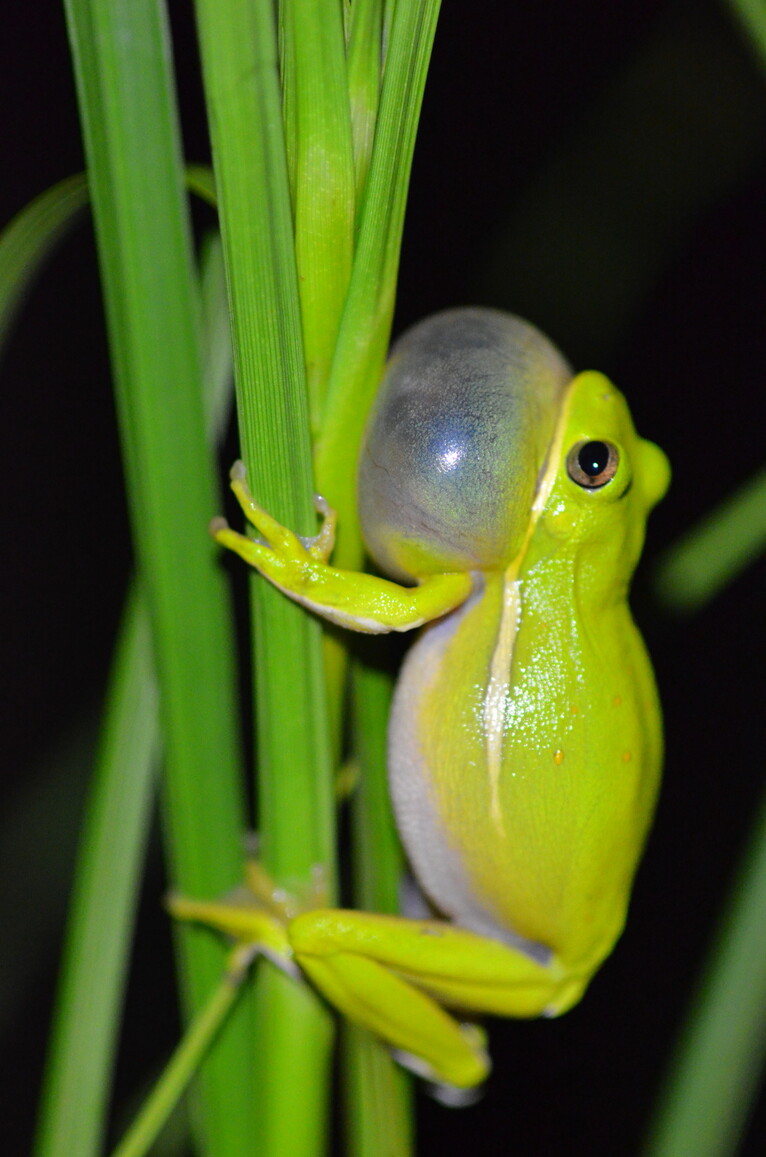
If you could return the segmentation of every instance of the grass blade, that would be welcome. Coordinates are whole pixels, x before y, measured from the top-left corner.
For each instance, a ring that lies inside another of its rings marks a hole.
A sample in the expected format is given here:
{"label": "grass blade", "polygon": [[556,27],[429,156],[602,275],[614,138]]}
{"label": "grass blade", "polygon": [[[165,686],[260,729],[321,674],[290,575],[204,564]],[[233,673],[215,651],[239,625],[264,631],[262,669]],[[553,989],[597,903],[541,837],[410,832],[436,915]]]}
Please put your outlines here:
{"label": "grass blade", "polygon": [[[255,495],[279,519],[305,534],[315,529],[306,383],[274,16],[271,0],[198,0],[196,8],[215,164],[233,329],[235,376],[242,452]],[[258,824],[262,861],[275,878],[287,888],[306,887],[314,865],[323,865],[331,896],[334,891],[334,797],[326,713],[319,625],[264,582],[253,581],[255,682],[259,773],[257,782]],[[322,1152],[326,1127],[331,1018],[313,995],[266,967],[258,974],[256,1057],[249,1084],[260,1154],[298,1156]]]}
{"label": "grass blade", "polygon": [[352,4],[349,12],[348,47],[348,82],[357,200],[360,205],[366,184],[374,139],[379,103],[383,57],[383,13],[381,0],[364,0],[364,2]]}
{"label": "grass blade", "polygon": [[[160,748],[158,693],[150,642],[150,628],[145,600],[134,583],[127,597],[105,712],[101,754],[96,761],[80,843],[80,863],[72,887],[72,904],[42,1101],[36,1150],[38,1157],[77,1150],[79,1157],[100,1152],[104,1130],[133,921]],[[230,402],[230,348],[220,245],[214,236],[207,244],[202,263],[206,363],[205,390],[208,428],[220,437]],[[81,961],[97,961],[100,983],[95,989],[89,971],[81,967]]]}
{"label": "grass blade", "polygon": [[144,1103],[138,1116],[113,1153],[112,1157],[143,1157],[158,1137],[224,1022],[239,992],[248,961],[244,958],[240,960],[232,960],[226,974],[207,1002],[194,1017],[183,1038],[150,1095]]}
{"label": "grass blade", "polygon": [[737,576],[766,546],[766,469],[724,501],[665,554],[659,564],[656,580],[659,596],[668,604],[683,611],[692,612],[704,605]]}
{"label": "grass blade", "polygon": [[[355,896],[356,905],[363,910],[393,914],[400,912],[399,892],[404,866],[404,858],[394,824],[386,774],[387,726],[393,682],[388,673],[356,663],[352,669],[354,728],[360,772],[359,782],[352,802]],[[347,1024],[344,1032],[348,1063],[346,1067],[348,1147],[354,1157],[408,1157],[414,1151],[412,1078],[393,1060],[389,1050],[370,1034]]]}
{"label": "grass blade", "polygon": [[[35,1152],[41,1157],[78,1153],[78,1157],[93,1157],[101,1151],[122,996],[130,954],[129,950],[159,758],[158,695],[152,660],[149,620],[135,588],[127,603],[115,657],[104,732],[81,842],[73,906],[62,968],[62,980]],[[80,965],[89,960],[97,963],[98,982]]]}
{"label": "grass blade", "polygon": [[729,5],[735,15],[738,19],[747,38],[762,67],[766,67],[766,12],[759,0],[729,0]]}
{"label": "grass blade", "polygon": [[765,800],[710,960],[671,1071],[663,1089],[656,1120],[644,1151],[645,1157],[731,1157],[736,1151],[766,1059],[766,1020],[762,1012],[766,1006],[766,804]]}
{"label": "grass blade", "polygon": [[4,345],[9,330],[31,284],[47,256],[88,203],[89,197],[87,183],[84,174],[77,174],[54,185],[25,206],[4,228],[0,237],[0,348]]}
{"label": "grass blade", "polygon": [[293,61],[295,124],[295,169],[294,192],[295,244],[310,414],[314,433],[318,432],[330,368],[350,277],[354,243],[355,187],[351,128],[341,7],[333,0],[317,0],[309,5],[296,0],[283,0],[282,23]]}
{"label": "grass blade", "polygon": [[[197,291],[192,260],[164,10],[153,0],[141,0],[127,8],[114,0],[92,6],[83,0],[68,0],[66,8],[74,59],[113,358],[132,521],[142,579],[146,586],[161,692],[166,764],[164,815],[172,873],[178,888],[193,894],[214,894],[231,885],[239,870],[239,841],[244,822],[238,783],[239,755],[227,594],[204,528],[217,503],[203,424]],[[248,1069],[250,1053],[245,1017],[231,1019],[216,1052],[203,1066],[200,1124],[208,1146],[219,1155],[238,1153],[249,1128],[246,1089],[230,1083],[230,1069]],[[179,931],[186,1009],[198,1008],[220,976],[224,951],[200,929]]]}
{"label": "grass blade", "polygon": [[[31,285],[38,276],[47,257],[89,204],[90,196],[85,174],[74,174],[51,187],[32,200],[4,227],[0,236],[0,351],[4,346],[10,329]],[[187,183],[190,190],[215,206],[215,197],[210,170],[202,166],[188,166]]]}

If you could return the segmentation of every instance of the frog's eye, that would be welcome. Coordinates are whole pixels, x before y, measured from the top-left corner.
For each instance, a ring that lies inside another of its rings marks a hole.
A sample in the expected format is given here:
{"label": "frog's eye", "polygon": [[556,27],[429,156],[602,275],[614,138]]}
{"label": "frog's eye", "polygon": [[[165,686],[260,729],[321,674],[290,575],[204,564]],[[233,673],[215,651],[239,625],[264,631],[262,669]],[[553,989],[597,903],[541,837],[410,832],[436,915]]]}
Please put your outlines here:
{"label": "frog's eye", "polygon": [[596,440],[592,441],[581,441],[574,445],[567,456],[567,471],[571,479],[580,486],[587,489],[596,489],[604,486],[615,476],[619,462],[619,452],[612,443]]}

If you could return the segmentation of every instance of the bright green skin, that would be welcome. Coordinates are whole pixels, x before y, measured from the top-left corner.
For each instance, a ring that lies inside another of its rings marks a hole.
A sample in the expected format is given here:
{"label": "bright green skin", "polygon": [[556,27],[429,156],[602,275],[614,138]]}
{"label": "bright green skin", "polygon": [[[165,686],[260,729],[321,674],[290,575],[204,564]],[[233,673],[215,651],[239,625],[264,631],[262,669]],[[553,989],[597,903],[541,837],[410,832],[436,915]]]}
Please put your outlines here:
{"label": "bright green skin", "polygon": [[[581,989],[612,947],[622,927],[631,883],[655,802],[661,759],[661,717],[649,660],[626,603],[627,586],[641,549],[646,514],[665,488],[668,468],[659,449],[637,438],[624,399],[600,374],[590,373],[575,379],[566,398],[552,485],[526,547],[501,570],[485,572],[482,593],[424,634],[409,655],[398,684],[391,727],[391,781],[402,835],[417,876],[428,895],[461,925],[513,942],[508,933],[551,950]],[[585,491],[568,477],[565,452],[577,442],[595,437],[615,443],[621,450],[617,474],[604,489]]]}
{"label": "bright green skin", "polygon": [[[232,483],[247,516],[266,541],[264,546],[219,525],[215,534],[290,596],[335,622],[363,631],[406,630],[435,619],[411,650],[399,681],[390,726],[390,778],[398,825],[417,879],[442,919],[414,920],[324,908],[274,918],[274,905],[255,898],[253,909],[178,901],[177,914],[208,921],[247,942],[265,944],[273,958],[296,962],[337,1007],[408,1054],[411,1066],[444,1083],[467,1088],[484,1078],[489,1064],[477,1032],[457,1023],[442,1006],[517,1016],[555,1015],[575,1003],[621,932],[635,870],[654,807],[661,763],[661,717],[649,660],[627,606],[628,584],[642,548],[646,516],[668,487],[669,469],[663,452],[637,436],[624,398],[602,375],[588,371],[566,385],[566,367],[541,335],[524,329],[525,348],[519,381],[524,407],[534,384],[539,349],[554,375],[542,406],[535,394],[529,434],[515,443],[510,482],[502,469],[491,487],[492,519],[506,519],[502,535],[481,524],[465,535],[451,496],[442,513],[419,483],[406,503],[367,497],[367,534],[379,559],[420,581],[415,588],[337,570],[326,562],[332,546],[332,512],[317,540],[304,544],[255,505],[238,470]],[[615,477],[600,489],[583,489],[567,473],[569,448],[592,439],[612,443],[620,455]],[[505,315],[458,310],[447,320],[472,326],[506,326]],[[477,440],[507,446],[496,410]],[[385,455],[385,410],[370,438],[371,454]],[[495,492],[507,485],[517,497],[511,517]],[[430,528],[421,537],[407,522],[412,505],[419,507],[411,525]],[[507,372],[501,357],[489,386]]]}

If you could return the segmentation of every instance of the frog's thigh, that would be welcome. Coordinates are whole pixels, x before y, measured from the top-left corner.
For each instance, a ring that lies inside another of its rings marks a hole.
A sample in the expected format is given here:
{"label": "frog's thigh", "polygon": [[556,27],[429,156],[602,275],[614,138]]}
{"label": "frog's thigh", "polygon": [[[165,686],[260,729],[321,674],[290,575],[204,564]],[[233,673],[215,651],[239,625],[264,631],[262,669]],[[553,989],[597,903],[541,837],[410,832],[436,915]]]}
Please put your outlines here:
{"label": "frog's thigh", "polygon": [[561,982],[560,969],[540,964],[507,946],[437,921],[417,921],[345,910],[313,910],[294,919],[287,933],[299,964],[326,996],[347,1015],[396,1046],[424,1059],[439,1079],[462,1087],[478,1083],[487,1072],[487,1059],[474,1033],[461,1027],[436,1001],[473,1011],[520,1016],[537,1016],[550,1005]]}

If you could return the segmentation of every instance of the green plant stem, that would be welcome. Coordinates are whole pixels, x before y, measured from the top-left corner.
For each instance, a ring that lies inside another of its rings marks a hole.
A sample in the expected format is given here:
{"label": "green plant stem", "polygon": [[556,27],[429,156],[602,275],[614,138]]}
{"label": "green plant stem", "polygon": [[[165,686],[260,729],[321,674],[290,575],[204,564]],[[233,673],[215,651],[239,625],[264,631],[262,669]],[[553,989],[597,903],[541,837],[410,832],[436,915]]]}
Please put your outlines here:
{"label": "green plant stem", "polygon": [[656,1118],[643,1157],[730,1157],[737,1148],[766,1059],[766,825],[766,801],[765,797],[708,965],[670,1073],[664,1086]]}
{"label": "green plant stem", "polygon": [[[355,895],[356,905],[364,910],[393,914],[399,913],[399,890],[405,863],[393,818],[386,773],[387,724],[393,683],[389,673],[355,662],[352,667],[352,691],[354,730],[360,774],[352,805]],[[412,1079],[393,1059],[389,1049],[365,1030],[345,1025],[347,1111],[348,1151],[356,1157],[410,1157],[414,1150],[413,1098]]]}
{"label": "green plant stem", "polygon": [[[272,0],[197,0],[196,8],[212,142],[233,329],[235,375],[242,454],[256,498],[281,521],[306,535],[315,529],[307,395]],[[261,580],[253,579],[252,590],[258,760],[257,801],[261,860],[280,884],[292,890],[306,889],[316,864],[323,872],[331,903],[335,893],[333,778],[330,753],[319,624]],[[313,994],[266,966],[258,974],[254,1065],[244,1084],[250,1094],[259,1154],[263,1157],[310,1157],[325,1148],[332,1018]]]}
{"label": "green plant stem", "polygon": [[[82,1157],[100,1152],[108,1104],[119,1017],[128,966],[129,948],[160,749],[158,688],[153,664],[147,602],[134,581],[129,588],[109,683],[100,751],[96,759],[80,841],[79,859],[71,891],[71,910],[43,1093],[36,1148],[38,1156],[76,1152]],[[206,338],[205,402],[211,438],[220,436],[230,404],[230,350],[219,244],[214,240],[207,244],[201,264]],[[40,221],[39,199],[29,207],[26,228],[18,229],[22,214],[11,225],[28,249],[32,272],[61,233],[61,213],[45,214]],[[65,182],[47,192],[71,217],[80,205],[72,202]],[[95,962],[97,982],[83,963]],[[74,188],[88,191],[83,177],[78,177]]]}
{"label": "green plant stem", "polygon": [[357,200],[357,211],[361,205],[362,195],[366,184],[373,145],[380,96],[383,34],[383,0],[367,0],[360,4],[352,4],[348,13],[348,82]]}
{"label": "green plant stem", "polygon": [[295,116],[294,201],[295,251],[300,299],[309,406],[314,434],[321,428],[321,414],[335,345],[351,273],[354,242],[355,192],[351,127],[341,6],[333,0],[284,0],[280,6],[283,40],[288,40],[288,58],[294,65],[292,70]]}
{"label": "green plant stem", "polygon": [[[74,60],[112,356],[130,511],[140,575],[147,596],[161,696],[161,718],[166,758],[163,797],[166,840],[175,886],[192,895],[214,895],[229,887],[239,872],[243,826],[232,638],[227,589],[205,527],[218,506],[211,461],[206,445],[202,397],[199,304],[187,209],[165,13],[158,0],[139,0],[127,6],[119,0],[67,0],[66,9]],[[232,1018],[215,1051],[203,1065],[195,1122],[206,1148],[218,1157],[235,1157],[248,1133],[249,1111],[246,1088],[230,1074],[250,1070],[250,1035],[243,1015]],[[224,949],[200,928],[177,929],[183,998],[187,1012],[198,1008],[220,976]]]}
{"label": "green plant stem", "polygon": [[[399,890],[405,862],[394,819],[387,778],[387,729],[394,680],[388,671],[356,662],[352,665],[352,704],[356,754],[360,769],[359,782],[353,797],[355,900],[361,909],[396,915],[400,909]],[[381,662],[382,644],[376,639],[376,661]]]}
{"label": "green plant stem", "polygon": [[[143,858],[155,788],[159,745],[157,690],[152,661],[150,630],[145,606],[135,585],[128,598],[114,660],[104,731],[80,845],[73,907],[62,968],[62,983],[51,1045],[35,1152],[41,1157],[94,1157],[101,1149],[119,1018]],[[85,960],[97,963],[97,979],[82,965]]]}
{"label": "green plant stem", "polygon": [[172,1113],[221,1027],[238,995],[244,978],[247,961],[234,960],[224,978],[189,1025],[183,1038],[131,1127],[114,1150],[111,1157],[142,1157],[149,1149]]}

